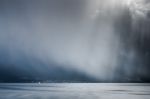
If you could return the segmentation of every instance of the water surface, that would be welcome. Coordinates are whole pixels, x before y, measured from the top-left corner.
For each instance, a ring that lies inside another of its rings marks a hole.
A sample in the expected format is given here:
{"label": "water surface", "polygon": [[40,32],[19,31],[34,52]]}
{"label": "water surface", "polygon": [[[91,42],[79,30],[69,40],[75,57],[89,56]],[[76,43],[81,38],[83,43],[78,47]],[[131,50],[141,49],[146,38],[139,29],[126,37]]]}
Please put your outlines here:
{"label": "water surface", "polygon": [[150,99],[150,84],[142,83],[119,83],[40,83],[42,84],[34,83],[1,83],[0,86],[0,99]]}

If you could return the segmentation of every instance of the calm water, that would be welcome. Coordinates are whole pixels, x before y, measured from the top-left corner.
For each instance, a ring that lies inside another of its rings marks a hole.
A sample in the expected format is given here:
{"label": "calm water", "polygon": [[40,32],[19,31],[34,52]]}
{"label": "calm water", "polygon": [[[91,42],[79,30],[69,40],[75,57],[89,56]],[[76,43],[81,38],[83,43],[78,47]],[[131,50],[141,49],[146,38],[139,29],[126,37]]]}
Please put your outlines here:
{"label": "calm water", "polygon": [[108,83],[48,83],[44,84],[28,83],[21,83],[11,84],[13,83],[5,84],[1,83],[0,86],[0,99],[150,99],[150,84],[141,84],[135,83],[129,84],[131,83],[122,84],[114,83],[116,84]]}

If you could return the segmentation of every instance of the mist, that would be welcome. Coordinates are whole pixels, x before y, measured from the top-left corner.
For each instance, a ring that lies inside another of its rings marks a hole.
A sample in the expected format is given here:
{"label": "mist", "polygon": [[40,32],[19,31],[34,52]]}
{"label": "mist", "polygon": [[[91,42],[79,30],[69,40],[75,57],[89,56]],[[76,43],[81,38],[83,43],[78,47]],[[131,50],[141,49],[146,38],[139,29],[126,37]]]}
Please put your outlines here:
{"label": "mist", "polygon": [[[77,72],[100,81],[110,81],[121,80],[125,81],[136,80],[141,80],[140,76],[141,77],[149,77],[147,69],[149,69],[148,65],[149,55],[149,49],[145,42],[145,37],[148,42],[150,29],[147,27],[150,26],[149,17],[150,2],[147,0],[28,0],[24,1],[16,0],[1,0],[0,3],[0,56],[1,70],[6,69],[6,74],[10,71],[14,73],[15,75],[19,75],[17,71],[22,71],[21,75],[22,74],[27,73],[33,77],[43,75],[42,77],[52,75],[58,75],[60,73],[59,69],[62,69],[68,72],[76,71]],[[11,71],[11,68],[15,68],[15,71]],[[64,74],[65,76],[70,74]]]}

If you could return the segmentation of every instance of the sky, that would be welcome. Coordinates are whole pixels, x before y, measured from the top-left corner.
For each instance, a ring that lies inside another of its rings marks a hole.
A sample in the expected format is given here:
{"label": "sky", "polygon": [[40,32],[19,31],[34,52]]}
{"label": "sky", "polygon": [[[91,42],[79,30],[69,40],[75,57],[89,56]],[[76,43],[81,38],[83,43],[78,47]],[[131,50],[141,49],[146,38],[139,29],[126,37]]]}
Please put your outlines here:
{"label": "sky", "polygon": [[61,82],[150,82],[149,70],[150,60],[150,22],[150,0],[0,0],[0,82],[32,82],[36,81]]}

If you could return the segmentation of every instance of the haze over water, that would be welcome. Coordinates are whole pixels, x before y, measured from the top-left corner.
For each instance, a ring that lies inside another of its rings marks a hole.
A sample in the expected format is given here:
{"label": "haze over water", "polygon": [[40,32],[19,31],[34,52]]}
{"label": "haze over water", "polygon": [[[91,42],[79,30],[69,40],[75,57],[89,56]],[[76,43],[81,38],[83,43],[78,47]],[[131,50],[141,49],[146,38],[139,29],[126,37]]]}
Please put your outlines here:
{"label": "haze over water", "polygon": [[[150,12],[150,0],[0,0],[0,99],[150,99],[150,80]],[[126,83],[128,82],[141,82],[139,83]],[[70,82],[79,82],[77,83],[68,83]],[[127,82],[125,83],[118,83],[119,82]],[[91,83],[93,82],[100,82],[98,83]]]}
{"label": "haze over water", "polygon": [[65,80],[70,81],[80,81],[84,80],[88,82],[94,81],[125,82],[145,82],[150,81],[149,70],[150,49],[149,45],[150,37],[149,35],[150,31],[149,27],[150,25],[150,2],[147,0],[30,0],[0,0],[0,70],[0,82],[21,82],[39,80],[57,80],[61,81]]}

